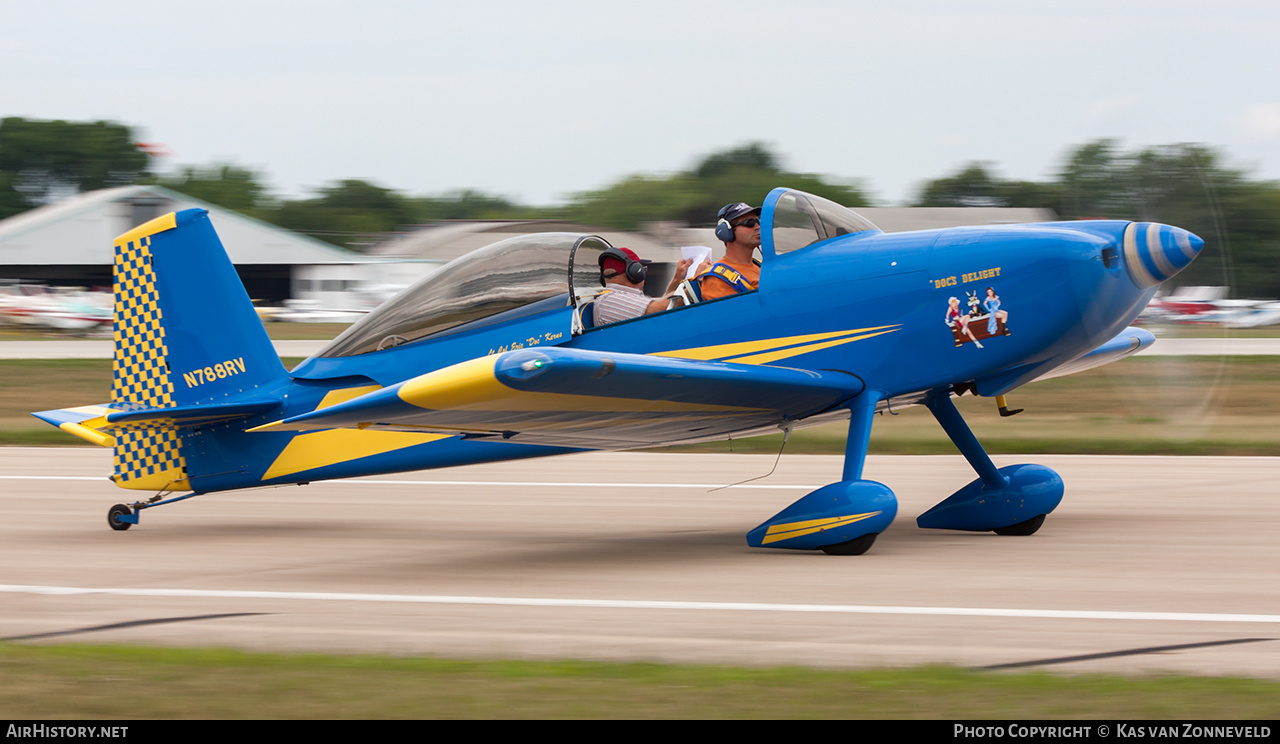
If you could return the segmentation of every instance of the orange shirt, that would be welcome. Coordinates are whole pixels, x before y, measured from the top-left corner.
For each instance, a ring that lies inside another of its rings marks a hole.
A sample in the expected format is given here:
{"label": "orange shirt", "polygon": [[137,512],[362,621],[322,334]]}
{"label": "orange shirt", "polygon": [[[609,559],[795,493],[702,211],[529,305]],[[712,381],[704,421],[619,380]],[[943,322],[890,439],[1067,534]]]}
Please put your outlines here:
{"label": "orange shirt", "polygon": [[[729,283],[705,273],[700,280],[701,295],[704,300],[709,300],[736,294],[737,290]],[[745,265],[734,262],[725,258],[718,261],[736,271],[751,285],[752,289],[757,289],[759,284],[760,266],[753,261]]]}

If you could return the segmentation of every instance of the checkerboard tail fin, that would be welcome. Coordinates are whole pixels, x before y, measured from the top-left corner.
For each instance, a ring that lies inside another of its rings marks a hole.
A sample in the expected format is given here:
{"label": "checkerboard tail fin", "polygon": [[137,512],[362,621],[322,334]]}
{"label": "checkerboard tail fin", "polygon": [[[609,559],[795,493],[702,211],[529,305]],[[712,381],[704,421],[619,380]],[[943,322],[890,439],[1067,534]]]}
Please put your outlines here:
{"label": "checkerboard tail fin", "polygon": [[149,489],[184,488],[187,476],[179,428],[156,417],[163,410],[223,405],[231,401],[264,397],[288,377],[204,209],[190,209],[159,217],[116,238],[114,257],[115,327],[111,409],[118,411],[147,411],[155,426],[145,424],[119,431],[115,437],[116,483],[127,488]]}

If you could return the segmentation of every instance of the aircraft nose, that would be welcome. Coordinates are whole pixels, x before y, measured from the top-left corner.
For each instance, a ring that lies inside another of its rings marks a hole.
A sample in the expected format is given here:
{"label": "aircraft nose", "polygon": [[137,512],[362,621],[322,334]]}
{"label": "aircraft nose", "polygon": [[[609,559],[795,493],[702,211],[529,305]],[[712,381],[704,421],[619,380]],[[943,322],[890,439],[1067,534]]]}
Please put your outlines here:
{"label": "aircraft nose", "polygon": [[1123,238],[1123,251],[1126,268],[1132,280],[1141,288],[1148,288],[1161,283],[1180,272],[1197,257],[1204,245],[1204,240],[1185,229],[1159,223],[1135,222],[1127,225]]}

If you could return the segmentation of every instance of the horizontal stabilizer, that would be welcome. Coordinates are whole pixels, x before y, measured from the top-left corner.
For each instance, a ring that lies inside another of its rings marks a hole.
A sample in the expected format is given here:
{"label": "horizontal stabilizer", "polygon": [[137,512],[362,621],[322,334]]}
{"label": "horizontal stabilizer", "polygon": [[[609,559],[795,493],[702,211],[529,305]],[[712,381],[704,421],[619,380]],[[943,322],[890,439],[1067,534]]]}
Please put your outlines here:
{"label": "horizontal stabilizer", "polygon": [[108,425],[124,427],[135,425],[185,427],[206,423],[249,417],[267,412],[279,408],[282,402],[277,400],[257,401],[259,402],[195,405],[170,408],[110,412],[107,416]]}
{"label": "horizontal stabilizer", "polygon": [[463,362],[327,408],[259,427],[254,431],[308,431],[332,428],[352,428],[500,436],[524,442],[607,448],[717,436],[801,419],[833,408],[862,392],[864,384],[856,375],[837,371],[818,372],[763,365],[749,365],[561,348],[522,350]]}
{"label": "horizontal stabilizer", "polygon": [[105,416],[113,410],[108,405],[85,406],[67,409],[58,409],[31,413],[32,415],[56,427],[60,427],[63,423],[70,423],[81,424],[95,418],[102,418],[105,424]]}
{"label": "horizontal stabilizer", "polygon": [[121,431],[139,428],[173,430],[210,423],[249,417],[269,412],[280,407],[281,401],[267,400],[244,403],[216,404],[134,410],[120,410],[109,404],[36,412],[32,414],[38,418],[95,444],[113,447],[115,434]]}
{"label": "horizontal stabilizer", "polygon": [[108,432],[101,431],[106,424],[106,416],[111,410],[107,405],[99,405],[35,412],[32,415],[66,432],[98,446],[113,447],[115,443],[114,437]]}

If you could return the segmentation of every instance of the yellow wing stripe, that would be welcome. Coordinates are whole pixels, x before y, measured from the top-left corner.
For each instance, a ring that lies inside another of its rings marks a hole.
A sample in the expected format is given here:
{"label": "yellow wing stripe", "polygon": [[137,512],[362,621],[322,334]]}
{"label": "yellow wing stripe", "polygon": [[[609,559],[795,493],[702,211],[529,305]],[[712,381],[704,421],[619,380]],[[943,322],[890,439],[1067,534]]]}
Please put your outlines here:
{"label": "yellow wing stripe", "polygon": [[777,351],[727,359],[725,361],[744,364],[764,364],[819,350],[892,332],[898,328],[885,330],[862,334],[851,337],[796,347],[792,347]]}
{"label": "yellow wing stripe", "polygon": [[[786,358],[816,350],[899,330],[902,325],[889,325],[810,334],[667,351],[654,353],[653,356],[672,357],[697,360],[719,360],[762,365],[765,361],[754,361],[761,352],[772,352],[769,361]],[[812,343],[832,340],[825,346],[811,346]]]}
{"label": "yellow wing stripe", "polygon": [[766,531],[762,544],[768,544],[811,534],[858,522],[879,515],[880,511],[857,514],[771,525]]}

